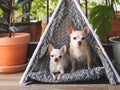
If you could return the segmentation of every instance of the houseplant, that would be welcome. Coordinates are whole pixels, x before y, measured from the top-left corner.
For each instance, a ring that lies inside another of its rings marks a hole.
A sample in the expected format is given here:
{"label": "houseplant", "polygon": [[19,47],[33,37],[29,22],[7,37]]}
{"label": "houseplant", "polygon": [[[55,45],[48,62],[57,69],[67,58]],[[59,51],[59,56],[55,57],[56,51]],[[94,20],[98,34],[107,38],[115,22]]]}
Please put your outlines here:
{"label": "houseplant", "polygon": [[[118,72],[120,74],[120,55],[119,54],[120,54],[120,33],[116,31],[120,30],[119,24],[120,24],[120,16],[119,15],[117,15],[118,12],[117,12],[117,10],[115,11],[115,15],[116,17],[115,17],[115,21],[114,21],[116,25],[118,25],[118,26],[115,26],[115,28],[116,30],[114,30],[114,35],[112,35],[112,37],[109,38],[110,41],[112,45],[113,48],[113,53],[114,53],[114,60],[113,60],[113,63],[118,71]],[[116,1],[116,3],[120,5],[120,0],[114,0],[114,3]],[[116,9],[117,9],[117,8]]]}
{"label": "houseplant", "polygon": [[99,5],[95,6],[95,7],[91,9],[90,14],[90,23],[91,23],[94,30],[96,30],[97,35],[101,38],[99,39],[106,40],[108,36],[112,29],[111,23],[113,19],[114,15],[114,11],[112,7],[111,6],[103,5]]}
{"label": "houseplant", "polygon": [[[120,61],[116,61],[116,60],[120,60],[118,56],[120,55],[115,55],[115,50],[114,50],[116,48],[116,50],[119,50],[117,51],[118,54],[120,53],[120,49],[118,47],[120,47],[120,45],[118,45],[118,44],[120,44],[119,42],[117,42],[117,41],[120,41],[120,40],[118,40],[118,39],[120,39],[119,36],[117,36],[117,39],[115,39],[115,37],[109,37],[110,32],[112,31],[112,25],[111,24],[113,20],[117,17],[115,16],[115,11],[113,7],[113,5],[115,3],[115,1],[117,1],[118,2],[118,0],[114,0],[114,2],[112,2],[112,4],[109,5],[98,5],[96,6],[91,10],[91,12],[90,12],[90,21],[92,25],[94,30],[96,30],[96,32],[97,34],[103,42],[103,40],[106,40],[107,41],[107,43],[109,43],[109,39],[112,42],[112,46],[113,46],[114,59],[115,58],[115,61],[116,63],[119,63],[120,66]],[[113,42],[117,42],[117,45],[116,46],[113,46],[113,45],[115,45],[115,44],[113,44]],[[112,41],[112,40],[117,40],[117,41]],[[106,44],[110,46],[111,44]],[[119,67],[119,71],[120,71],[120,67]],[[118,66],[118,65],[115,65],[115,66]],[[118,59],[116,59],[118,57]],[[116,47],[117,46],[117,48]],[[119,53],[118,53],[119,52]],[[118,67],[117,68],[118,68]]]}
{"label": "houseplant", "polygon": [[111,22],[112,22],[114,15],[114,11],[112,7],[111,6],[103,5],[98,5],[94,7],[90,10],[90,23],[92,24],[93,30],[96,30],[96,34],[100,37],[99,38],[101,41],[103,45],[103,46],[105,49],[107,53],[110,58],[113,58],[113,53],[111,49],[112,47],[109,43],[108,39],[109,35],[109,34],[112,30]]}
{"label": "houseplant", "polygon": [[[1,22],[4,26],[8,26],[8,33],[6,34],[1,34],[0,37],[0,59],[1,57],[0,62],[0,72],[5,73],[9,73],[18,72],[24,70],[27,64],[26,63],[26,57],[27,45],[30,39],[30,34],[28,33],[16,33],[14,32],[21,30],[17,28],[16,28],[14,24],[15,22],[15,10],[17,10],[17,5],[21,5],[28,3],[28,1],[30,2],[31,0],[18,0],[18,3],[16,4],[15,2],[17,1],[13,0],[0,0],[0,7],[5,13],[9,13],[10,19],[8,20],[3,19],[5,18],[0,18],[0,24]],[[28,14],[25,14],[20,16],[18,17],[20,18],[28,16]],[[7,4],[10,3],[12,4]],[[2,30],[4,30],[3,28]]]}
{"label": "houseplant", "polygon": [[[116,35],[112,35],[109,39],[111,43],[113,48],[114,58],[113,63],[117,70],[120,76],[120,54],[119,56],[120,52],[120,31],[119,28],[120,30],[120,27],[118,27],[119,25],[117,24],[120,24],[120,16],[118,15],[116,14],[118,14],[117,10],[115,10],[115,14],[116,18],[115,16],[116,23],[114,24],[118,25],[114,27],[117,29],[116,32],[118,29],[119,31],[119,32],[116,33],[115,31],[115,34]],[[117,4],[120,4],[120,0],[115,0],[113,1],[115,2],[116,1]],[[117,8],[116,7],[116,9],[117,9]]]}

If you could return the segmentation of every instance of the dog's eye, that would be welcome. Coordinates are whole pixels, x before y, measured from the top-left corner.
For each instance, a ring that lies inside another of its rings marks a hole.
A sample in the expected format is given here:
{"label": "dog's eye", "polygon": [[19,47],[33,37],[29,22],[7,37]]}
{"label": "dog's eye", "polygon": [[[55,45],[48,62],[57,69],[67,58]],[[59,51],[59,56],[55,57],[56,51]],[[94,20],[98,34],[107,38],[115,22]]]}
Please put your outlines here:
{"label": "dog's eye", "polygon": [[60,58],[62,58],[61,54],[59,57]]}
{"label": "dog's eye", "polygon": [[51,55],[51,57],[54,57],[54,55]]}
{"label": "dog's eye", "polygon": [[74,40],[76,40],[76,37],[73,37]]}
{"label": "dog's eye", "polygon": [[86,39],[84,38],[86,37],[82,37],[82,40]]}

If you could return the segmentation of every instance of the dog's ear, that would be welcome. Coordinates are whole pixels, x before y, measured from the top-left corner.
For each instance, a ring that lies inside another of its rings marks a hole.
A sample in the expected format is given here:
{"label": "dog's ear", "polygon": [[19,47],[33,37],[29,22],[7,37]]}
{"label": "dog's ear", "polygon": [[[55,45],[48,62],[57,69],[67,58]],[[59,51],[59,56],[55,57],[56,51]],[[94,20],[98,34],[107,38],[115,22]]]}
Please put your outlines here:
{"label": "dog's ear", "polygon": [[89,27],[87,25],[83,30],[83,31],[87,36],[90,31]]}
{"label": "dog's ear", "polygon": [[63,45],[60,49],[64,55],[66,52],[66,45]]}
{"label": "dog's ear", "polygon": [[68,26],[68,31],[67,29],[68,35],[69,35],[74,31],[72,27],[70,26]]}
{"label": "dog's ear", "polygon": [[52,44],[49,44],[48,48],[49,54],[54,48]]}

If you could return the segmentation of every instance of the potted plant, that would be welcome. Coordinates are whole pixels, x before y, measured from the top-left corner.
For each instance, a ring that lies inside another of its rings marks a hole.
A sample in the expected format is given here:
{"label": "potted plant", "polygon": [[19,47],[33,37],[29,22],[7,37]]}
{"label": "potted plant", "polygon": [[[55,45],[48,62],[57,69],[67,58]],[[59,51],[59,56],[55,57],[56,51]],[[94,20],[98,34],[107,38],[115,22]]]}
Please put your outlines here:
{"label": "potted plant", "polygon": [[[119,29],[120,29],[119,24],[120,24],[120,19],[119,19],[119,15],[118,14],[120,13],[117,10],[115,10],[115,21],[111,23],[114,23],[115,22],[116,25],[118,26],[114,26],[115,29],[116,29],[115,31],[119,30],[119,32],[115,32],[115,35],[113,35],[109,39],[111,43],[113,48],[114,60],[113,61],[114,66],[115,66],[120,76],[120,55],[119,54],[120,54],[120,30]],[[120,4],[120,1],[119,0],[114,0],[115,3],[119,5]],[[116,8],[117,9],[117,8]]]}
{"label": "potted plant", "polygon": [[96,30],[97,35],[101,38],[99,39],[105,40],[109,37],[108,36],[112,29],[111,23],[113,19],[114,15],[114,11],[112,7],[105,5],[99,5],[95,6],[95,7],[91,9],[90,14],[90,23],[91,23],[94,30]]}
{"label": "potted plant", "polygon": [[[115,13],[114,12],[115,12],[113,7],[110,6],[113,6],[113,4],[114,2],[112,3],[112,5],[98,5],[93,8],[93,9],[91,9],[91,11],[90,11],[90,21],[94,30],[96,30],[97,35],[99,36],[102,41],[107,41],[107,43],[109,43],[109,40],[112,42],[113,52],[114,54],[115,61],[116,63],[119,63],[118,65],[115,66],[118,66],[119,65],[120,66],[120,61],[116,61],[116,60],[120,60],[120,57],[118,57],[119,55],[115,55],[116,52],[117,52],[117,54],[119,54],[120,53],[120,49],[118,47],[120,47],[120,45],[118,45],[118,44],[120,44],[120,40],[119,40],[120,39],[119,36],[116,37],[109,37],[110,32],[112,31],[112,25],[111,24],[113,20],[115,18]],[[115,44],[113,44],[113,42],[117,42],[117,45],[116,46],[113,46],[113,45],[115,45]],[[116,50],[119,50],[115,52],[115,50],[114,50],[116,48]],[[108,45],[111,46],[111,44],[106,44]],[[112,41],[112,40],[117,40],[117,41]],[[119,67],[119,71],[120,71],[120,67]],[[118,0],[116,0],[117,2]],[[119,41],[118,43],[117,41]],[[118,57],[118,59],[116,59]],[[117,46],[117,48],[116,47]],[[117,39],[116,38],[117,38]],[[118,53],[119,52],[119,53]]]}
{"label": "potted plant", "polygon": [[109,43],[108,37],[109,39],[109,34],[112,30],[112,28],[111,23],[114,17],[114,11],[112,7],[111,6],[103,5],[98,5],[94,7],[90,10],[90,23],[92,24],[93,30],[96,30],[96,34],[98,35],[101,42],[102,42],[103,46],[105,49],[107,53],[110,58],[113,58],[113,52],[112,49],[111,51],[112,47]]}
{"label": "potted plant", "polygon": [[[21,30],[16,27],[15,26],[15,10],[17,10],[17,6],[20,5],[26,4],[27,3],[31,1],[32,0],[18,0],[18,2],[16,5],[15,0],[0,0],[0,8],[6,13],[10,12],[9,13],[9,17],[10,15],[9,19],[10,17],[9,21],[5,20],[4,18],[0,18],[0,24],[1,22],[4,26],[8,26],[8,33],[6,34],[0,34],[0,59],[1,57],[0,62],[0,72],[3,73],[9,73],[18,72],[24,70],[27,64],[26,63],[26,56],[27,46],[30,39],[30,34],[28,33],[17,33],[15,32]],[[26,13],[28,14],[24,14],[16,18],[20,18],[28,16],[30,14]],[[11,1],[11,6],[7,3],[10,3]],[[2,30],[4,30],[3,28]]]}

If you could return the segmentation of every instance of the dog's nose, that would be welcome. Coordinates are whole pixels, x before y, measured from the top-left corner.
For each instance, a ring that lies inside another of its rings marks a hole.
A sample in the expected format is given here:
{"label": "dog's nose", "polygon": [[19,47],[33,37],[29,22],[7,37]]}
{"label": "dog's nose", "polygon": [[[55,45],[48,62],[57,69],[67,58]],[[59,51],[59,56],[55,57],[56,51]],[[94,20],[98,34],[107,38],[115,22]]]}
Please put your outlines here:
{"label": "dog's nose", "polygon": [[55,58],[55,62],[58,62],[58,58]]}
{"label": "dog's nose", "polygon": [[79,47],[81,45],[81,41],[79,41],[78,43]]}

